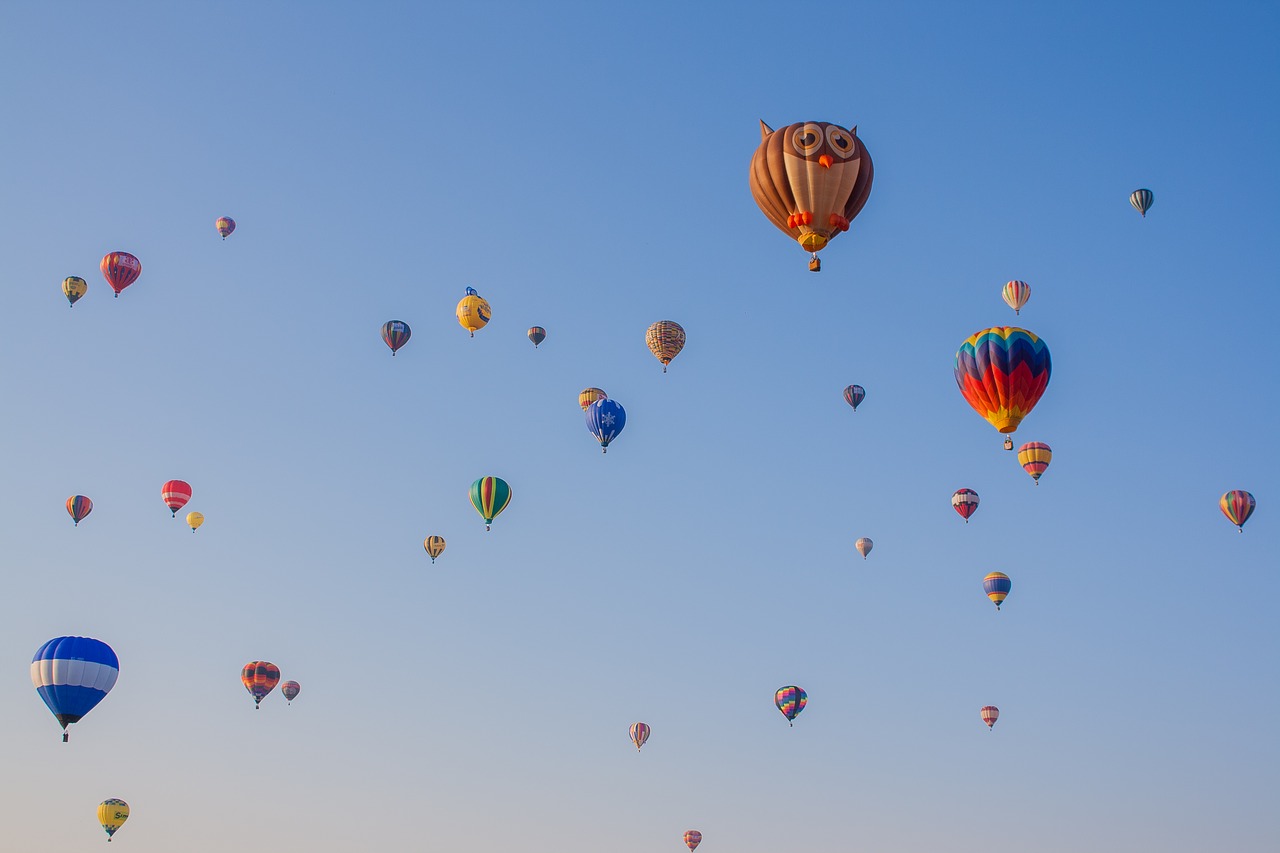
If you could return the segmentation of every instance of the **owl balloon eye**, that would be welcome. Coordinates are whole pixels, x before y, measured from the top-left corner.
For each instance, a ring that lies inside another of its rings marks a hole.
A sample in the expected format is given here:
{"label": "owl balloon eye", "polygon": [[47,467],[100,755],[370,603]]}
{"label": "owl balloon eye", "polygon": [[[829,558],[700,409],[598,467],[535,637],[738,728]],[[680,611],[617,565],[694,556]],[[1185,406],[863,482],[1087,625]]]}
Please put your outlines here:
{"label": "owl balloon eye", "polygon": [[834,125],[827,128],[826,135],[831,149],[837,153],[843,160],[853,156],[857,148],[852,135],[843,129]]}
{"label": "owl balloon eye", "polygon": [[802,127],[797,129],[792,136],[793,146],[800,155],[808,155],[818,150],[822,146],[823,138],[821,127],[815,124],[806,124]]}

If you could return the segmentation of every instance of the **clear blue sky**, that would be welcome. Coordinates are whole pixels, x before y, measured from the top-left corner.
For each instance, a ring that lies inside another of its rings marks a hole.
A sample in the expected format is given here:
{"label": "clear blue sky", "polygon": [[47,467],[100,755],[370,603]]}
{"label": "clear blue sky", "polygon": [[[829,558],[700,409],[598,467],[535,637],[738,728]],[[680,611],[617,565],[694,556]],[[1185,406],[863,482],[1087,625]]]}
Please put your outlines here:
{"label": "clear blue sky", "polygon": [[[127,850],[466,850],[475,853],[680,853],[686,828],[704,832],[703,853],[806,851],[1274,851],[1280,841],[1276,575],[1280,364],[1276,358],[1278,13],[1262,4],[682,4],[453,4],[27,4],[0,12],[0,222],[5,302],[0,318],[1,533],[7,607],[0,626],[0,796],[7,804],[5,849],[66,853],[102,843],[93,810],[107,796],[128,800],[134,815],[115,840]],[[757,209],[746,186],[759,120],[855,123],[875,162],[875,186],[863,215],[826,251],[820,276]],[[1015,320],[998,291],[1012,277],[1034,288],[1019,321],[1049,342],[1055,370],[1045,398],[1017,435],[1053,445],[1055,460],[1037,488],[955,390],[953,353],[974,330]],[[35,649],[62,633],[100,637],[120,654],[120,683],[64,744],[26,674]],[[627,407],[628,426],[604,457],[582,424],[576,393],[595,384]],[[272,660],[303,687],[291,708],[274,693],[255,714],[238,672],[249,659]],[[469,482],[488,473],[508,479],[515,498],[488,534],[466,499]],[[689,343],[664,376],[642,338],[655,319],[680,321]],[[195,535],[164,513],[160,484],[186,478],[207,524]],[[140,257],[143,276],[116,301],[96,267],[115,248]],[[491,301],[494,321],[470,339],[452,316],[467,285]],[[1248,488],[1260,504],[1242,536],[1217,511],[1220,493]],[[786,683],[808,689],[810,705],[790,729],[771,698]],[[1014,579],[1001,614],[981,594],[981,576],[998,568]],[[410,322],[414,337],[393,361],[378,333],[389,318]],[[967,527],[948,503],[957,487],[977,489],[983,504]],[[74,529],[62,503],[77,492],[95,500],[93,515]],[[58,285],[69,274],[89,280],[89,294],[69,311]],[[1145,222],[1126,201],[1141,186],[1156,192]],[[654,729],[639,756],[626,738],[637,719]],[[855,381],[869,392],[855,415],[839,394]],[[420,544],[431,533],[449,541],[434,567]],[[224,244],[212,225],[223,214],[240,225]],[[1003,711],[993,733],[978,718],[985,703]],[[523,334],[536,323],[550,335],[536,352]],[[859,535],[876,540],[867,562],[852,550]]]}

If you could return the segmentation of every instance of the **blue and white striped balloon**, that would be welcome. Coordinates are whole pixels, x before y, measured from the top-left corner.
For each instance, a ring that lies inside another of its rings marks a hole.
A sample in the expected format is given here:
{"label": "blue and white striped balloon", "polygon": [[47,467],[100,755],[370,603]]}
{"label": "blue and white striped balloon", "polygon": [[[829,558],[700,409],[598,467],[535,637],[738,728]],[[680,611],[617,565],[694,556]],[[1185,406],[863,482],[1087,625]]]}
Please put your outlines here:
{"label": "blue and white striped balloon", "polygon": [[43,644],[34,655],[31,666],[31,679],[37,691],[64,730],[63,741],[67,741],[66,726],[78,721],[98,704],[115,685],[119,672],[119,663],[116,654],[106,643],[91,638],[69,636],[55,638]]}

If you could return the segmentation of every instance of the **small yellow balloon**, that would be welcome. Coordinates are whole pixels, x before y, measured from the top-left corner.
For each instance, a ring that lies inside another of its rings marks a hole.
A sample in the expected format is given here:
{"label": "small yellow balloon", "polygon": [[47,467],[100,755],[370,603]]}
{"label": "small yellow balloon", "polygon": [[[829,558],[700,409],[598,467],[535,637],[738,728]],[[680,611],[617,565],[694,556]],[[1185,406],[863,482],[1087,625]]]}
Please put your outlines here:
{"label": "small yellow balloon", "polygon": [[77,276],[71,276],[64,279],[62,286],[62,290],[72,307],[87,291],[87,283],[84,279]]}
{"label": "small yellow balloon", "polygon": [[188,513],[186,516],[186,522],[194,533],[204,522],[204,517],[202,513],[193,511]]}
{"label": "small yellow balloon", "polygon": [[424,547],[434,564],[436,558],[445,550],[445,539],[437,535],[428,536],[424,541]]}
{"label": "small yellow balloon", "polygon": [[491,308],[488,302],[477,294],[473,288],[467,287],[465,297],[457,304],[456,315],[459,323],[470,332],[471,336],[474,337],[474,332],[487,324],[491,318]]}
{"label": "small yellow balloon", "polygon": [[128,804],[120,799],[111,798],[106,800],[99,805],[97,812],[98,819],[107,834],[109,842],[112,836],[124,823],[128,819],[130,812]]}

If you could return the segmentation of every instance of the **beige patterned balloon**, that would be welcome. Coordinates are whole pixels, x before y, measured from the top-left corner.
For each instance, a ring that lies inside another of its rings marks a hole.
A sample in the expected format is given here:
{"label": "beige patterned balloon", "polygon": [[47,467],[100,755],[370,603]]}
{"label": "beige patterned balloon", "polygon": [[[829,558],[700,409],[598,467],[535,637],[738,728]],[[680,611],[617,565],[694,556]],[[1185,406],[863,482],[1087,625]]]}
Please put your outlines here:
{"label": "beige patterned balloon", "polygon": [[682,349],[686,341],[685,330],[677,323],[668,319],[651,324],[646,333],[646,342],[648,347],[663,365],[663,373],[667,372],[667,366]]}

